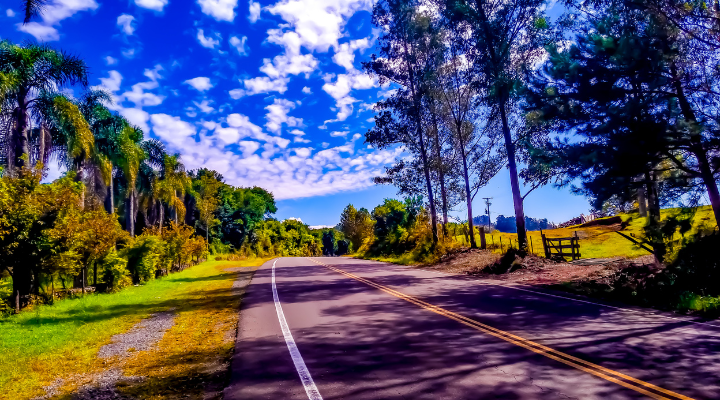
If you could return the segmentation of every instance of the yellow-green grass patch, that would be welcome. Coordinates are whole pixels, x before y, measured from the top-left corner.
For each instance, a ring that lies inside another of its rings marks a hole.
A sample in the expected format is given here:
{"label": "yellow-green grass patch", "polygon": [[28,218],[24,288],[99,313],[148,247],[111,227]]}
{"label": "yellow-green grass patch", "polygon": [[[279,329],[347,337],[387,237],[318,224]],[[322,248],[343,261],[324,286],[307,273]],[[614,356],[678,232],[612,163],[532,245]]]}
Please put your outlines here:
{"label": "yellow-green grass patch", "polygon": [[[61,377],[64,381],[59,393],[67,393],[88,380],[90,376],[101,372],[112,364],[95,359],[100,347],[110,342],[113,335],[125,332],[141,320],[156,312],[174,310],[177,314],[175,325],[161,342],[160,348],[168,348],[164,343],[183,329],[191,329],[189,339],[198,335],[197,329],[234,331],[229,310],[234,307],[236,315],[240,296],[230,291],[238,272],[224,271],[230,267],[254,267],[262,264],[266,259],[248,259],[239,261],[209,261],[142,286],[131,287],[114,294],[92,294],[79,299],[62,300],[54,305],[39,306],[33,310],[0,321],[0,352],[4,361],[0,365],[0,399],[28,399],[45,394],[43,389]],[[228,341],[218,342],[213,339],[199,347],[199,342],[191,340],[182,344],[188,353],[204,353],[208,357],[226,357],[229,346]],[[206,318],[200,318],[204,314],[220,318],[212,325]],[[144,357],[151,352],[137,352],[136,357]],[[156,356],[161,357],[168,354],[158,352]],[[154,360],[156,364],[166,360]],[[197,327],[188,326],[197,323]]]}

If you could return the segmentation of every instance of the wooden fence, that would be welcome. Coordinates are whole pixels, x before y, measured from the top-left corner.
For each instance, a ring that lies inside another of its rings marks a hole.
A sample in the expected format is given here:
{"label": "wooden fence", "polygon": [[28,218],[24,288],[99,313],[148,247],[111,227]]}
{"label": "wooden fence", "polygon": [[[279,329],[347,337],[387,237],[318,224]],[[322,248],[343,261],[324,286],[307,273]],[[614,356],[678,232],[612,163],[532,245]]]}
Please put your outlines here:
{"label": "wooden fence", "polygon": [[[574,260],[579,259],[581,256],[580,252],[579,239],[576,231],[574,237],[554,238],[549,238],[541,231],[542,242],[546,258],[550,258],[554,256],[566,257],[570,257]],[[568,252],[565,250],[567,249],[571,250]]]}

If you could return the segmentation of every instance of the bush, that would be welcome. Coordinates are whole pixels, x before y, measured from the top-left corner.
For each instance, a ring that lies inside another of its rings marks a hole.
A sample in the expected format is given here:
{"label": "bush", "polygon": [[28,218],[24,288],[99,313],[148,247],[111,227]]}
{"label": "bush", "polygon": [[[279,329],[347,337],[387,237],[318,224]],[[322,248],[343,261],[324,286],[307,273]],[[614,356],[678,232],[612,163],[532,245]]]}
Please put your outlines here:
{"label": "bush", "polygon": [[128,262],[113,252],[107,256],[101,261],[104,268],[104,274],[103,279],[107,286],[107,291],[114,292],[121,290],[123,288],[131,285],[132,281],[130,274],[126,267]]}
{"label": "bush", "polygon": [[137,284],[149,281],[155,277],[156,271],[164,269],[161,264],[164,254],[164,242],[157,236],[144,233],[131,242],[122,252],[127,259],[127,268],[131,274],[133,282]]}
{"label": "bush", "polygon": [[209,247],[210,247],[210,254],[216,255],[217,254],[226,254],[232,251],[232,245],[222,243],[219,238],[213,238],[212,242]]}

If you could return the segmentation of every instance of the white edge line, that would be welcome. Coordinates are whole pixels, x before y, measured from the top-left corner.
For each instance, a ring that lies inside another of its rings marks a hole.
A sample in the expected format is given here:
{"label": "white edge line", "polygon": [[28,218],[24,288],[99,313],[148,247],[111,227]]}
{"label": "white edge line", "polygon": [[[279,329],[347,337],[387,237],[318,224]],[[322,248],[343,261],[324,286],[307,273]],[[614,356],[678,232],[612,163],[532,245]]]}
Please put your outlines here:
{"label": "white edge line", "polygon": [[683,322],[720,328],[720,326],[708,323],[692,321],[680,318],[673,317],[655,313],[646,313],[642,311],[612,306],[606,304],[598,303],[567,297],[546,293],[534,291],[513,286],[498,284],[499,283],[479,282],[465,275],[434,271],[428,271],[439,274],[464,278],[466,280],[479,285],[491,285],[527,292],[535,294],[558,298],[605,307],[611,308],[623,311],[663,318],[677,320]]}
{"label": "white edge line", "polygon": [[298,374],[305,389],[307,395],[310,400],[323,400],[301,355],[292,335],[285,318],[278,295],[275,280],[275,269],[277,259],[273,262],[272,271],[272,289],[274,302],[280,326],[287,346]]}

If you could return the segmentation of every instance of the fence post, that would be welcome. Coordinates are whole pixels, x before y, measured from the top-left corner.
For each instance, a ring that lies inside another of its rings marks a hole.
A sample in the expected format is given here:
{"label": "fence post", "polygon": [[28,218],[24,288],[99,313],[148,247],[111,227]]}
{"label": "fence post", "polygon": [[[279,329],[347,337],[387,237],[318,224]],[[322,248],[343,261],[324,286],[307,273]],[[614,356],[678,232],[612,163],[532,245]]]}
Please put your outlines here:
{"label": "fence post", "polygon": [[531,254],[534,254],[533,246],[532,237],[528,235],[529,241],[530,239]]}
{"label": "fence post", "polygon": [[580,258],[579,251],[579,239],[577,233],[577,231],[574,231],[574,243],[571,242],[573,245],[572,251],[573,255],[573,260],[579,259]]}
{"label": "fence post", "polygon": [[541,236],[543,248],[545,255],[545,257],[549,259],[550,257],[549,249],[548,249],[546,237],[542,231],[541,229]]}
{"label": "fence post", "polygon": [[486,243],[485,231],[483,226],[480,226],[479,229],[480,237],[480,241],[481,245],[480,248],[482,249],[486,249],[487,246]]}

